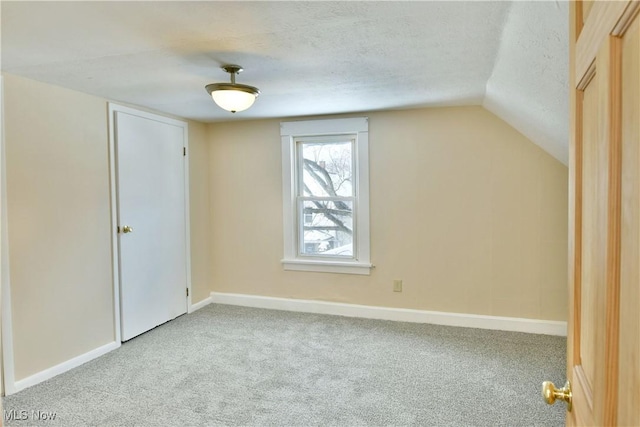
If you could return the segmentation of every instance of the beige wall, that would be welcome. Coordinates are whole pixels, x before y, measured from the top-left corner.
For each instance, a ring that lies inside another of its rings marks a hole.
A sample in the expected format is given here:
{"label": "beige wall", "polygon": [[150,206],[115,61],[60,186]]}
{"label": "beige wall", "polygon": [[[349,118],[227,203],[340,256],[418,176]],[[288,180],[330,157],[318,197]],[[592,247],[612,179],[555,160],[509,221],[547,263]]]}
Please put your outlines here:
{"label": "beige wall", "polygon": [[[283,255],[281,161],[279,120],[244,121],[209,125],[211,212],[211,282],[213,291],[282,297],[323,300],[369,305],[565,321],[567,305],[567,168],[481,106],[368,113],[370,123],[371,245],[372,261],[376,267],[369,276],[284,271],[280,262]],[[403,279],[403,293],[392,293],[393,279]]]}
{"label": "beige wall", "polygon": [[[112,271],[111,262],[107,100],[16,76],[4,74],[10,274],[12,297],[15,379],[19,380],[97,348],[114,340]],[[191,160],[190,165],[192,269],[193,303],[209,294],[208,264],[208,236],[208,147],[205,124],[189,122]]]}
{"label": "beige wall", "polygon": [[189,160],[190,174],[189,178],[190,184],[190,216],[191,270],[192,294],[192,304],[209,297],[210,293],[209,265],[210,253],[210,230],[209,226],[210,222],[209,200],[210,192],[208,187],[209,181],[209,171],[208,162],[210,145],[207,140],[205,124],[189,121]]}
{"label": "beige wall", "polygon": [[107,111],[105,101],[99,98],[5,74],[5,108],[10,274],[11,284],[15,371],[16,381],[108,343],[114,341],[112,276],[111,265],[108,145]]}

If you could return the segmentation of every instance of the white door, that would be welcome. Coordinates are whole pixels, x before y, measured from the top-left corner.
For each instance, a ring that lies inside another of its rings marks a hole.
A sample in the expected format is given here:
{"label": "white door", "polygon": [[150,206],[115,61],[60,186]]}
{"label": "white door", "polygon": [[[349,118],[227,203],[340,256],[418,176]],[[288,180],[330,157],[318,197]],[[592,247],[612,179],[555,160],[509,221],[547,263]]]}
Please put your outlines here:
{"label": "white door", "polygon": [[144,113],[135,113],[115,111],[115,135],[120,283],[121,319],[122,340],[125,341],[185,313],[187,308],[187,258],[185,178],[185,158],[183,152],[185,145],[186,123]]}

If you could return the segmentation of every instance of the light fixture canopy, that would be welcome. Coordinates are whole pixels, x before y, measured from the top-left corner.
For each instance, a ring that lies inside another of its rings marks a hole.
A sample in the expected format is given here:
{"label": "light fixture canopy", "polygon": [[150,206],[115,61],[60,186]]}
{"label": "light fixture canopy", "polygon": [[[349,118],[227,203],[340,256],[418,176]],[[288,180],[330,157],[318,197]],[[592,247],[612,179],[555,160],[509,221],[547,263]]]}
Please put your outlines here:
{"label": "light fixture canopy", "polygon": [[243,71],[242,67],[238,65],[225,65],[220,67],[226,72],[231,74],[231,83],[214,83],[206,85],[205,88],[217,105],[224,109],[233,113],[246,110],[252,106],[260,92],[256,87],[236,83],[235,78],[237,74]]}

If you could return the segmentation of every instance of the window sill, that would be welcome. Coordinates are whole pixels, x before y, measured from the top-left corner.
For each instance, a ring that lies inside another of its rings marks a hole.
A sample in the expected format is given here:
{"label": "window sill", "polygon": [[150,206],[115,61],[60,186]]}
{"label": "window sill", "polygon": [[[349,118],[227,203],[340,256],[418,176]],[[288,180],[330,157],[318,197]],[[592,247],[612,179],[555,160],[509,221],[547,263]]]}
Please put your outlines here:
{"label": "window sill", "polygon": [[322,272],[346,274],[370,275],[370,271],[373,265],[369,263],[353,262],[328,261],[318,260],[310,260],[286,259],[281,261],[285,270],[296,271],[318,272]]}

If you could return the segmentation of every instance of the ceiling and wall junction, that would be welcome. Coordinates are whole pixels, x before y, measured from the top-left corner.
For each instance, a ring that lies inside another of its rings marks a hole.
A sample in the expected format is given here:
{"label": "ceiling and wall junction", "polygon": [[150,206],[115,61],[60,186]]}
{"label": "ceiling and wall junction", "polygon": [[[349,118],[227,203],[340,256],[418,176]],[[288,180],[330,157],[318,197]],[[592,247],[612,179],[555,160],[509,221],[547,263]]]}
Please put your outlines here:
{"label": "ceiling and wall junction", "polygon": [[[568,6],[566,2],[212,2],[22,2],[2,1],[2,71],[190,119],[207,122],[261,118],[299,116],[435,106],[483,105],[566,165],[568,148]],[[204,85],[229,79],[219,66],[235,62],[245,67],[237,82],[257,86],[263,92],[252,108],[235,116],[216,107],[204,89]]]}

